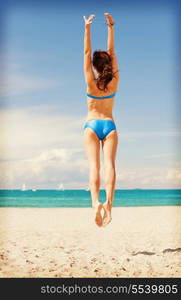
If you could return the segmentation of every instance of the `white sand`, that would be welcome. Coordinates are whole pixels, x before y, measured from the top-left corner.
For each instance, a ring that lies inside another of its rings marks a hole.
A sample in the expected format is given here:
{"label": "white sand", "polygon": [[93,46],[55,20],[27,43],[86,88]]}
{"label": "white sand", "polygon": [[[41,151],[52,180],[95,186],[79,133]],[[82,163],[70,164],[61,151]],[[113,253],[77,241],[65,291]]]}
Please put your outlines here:
{"label": "white sand", "polygon": [[92,208],[0,208],[0,235],[1,239],[0,256],[0,277],[181,277],[181,207],[175,206],[169,207],[131,207],[113,208],[113,219],[111,224],[104,228],[100,228],[95,225],[92,219]]}

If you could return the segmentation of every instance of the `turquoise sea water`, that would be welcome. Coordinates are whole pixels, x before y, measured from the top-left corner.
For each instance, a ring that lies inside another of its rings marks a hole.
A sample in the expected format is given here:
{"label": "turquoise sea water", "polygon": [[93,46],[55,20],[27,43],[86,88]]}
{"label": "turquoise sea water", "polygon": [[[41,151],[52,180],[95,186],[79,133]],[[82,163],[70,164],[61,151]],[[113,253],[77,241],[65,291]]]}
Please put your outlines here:
{"label": "turquoise sea water", "polygon": [[[0,207],[91,207],[91,198],[90,191],[82,190],[39,190],[35,191],[29,190],[24,191],[18,190],[0,190]],[[175,205],[181,205],[181,189],[174,190],[172,189],[159,190],[139,189],[135,189],[133,190],[116,190],[113,205],[114,207],[127,206],[152,206]],[[105,202],[105,190],[100,190],[100,198],[101,202]]]}

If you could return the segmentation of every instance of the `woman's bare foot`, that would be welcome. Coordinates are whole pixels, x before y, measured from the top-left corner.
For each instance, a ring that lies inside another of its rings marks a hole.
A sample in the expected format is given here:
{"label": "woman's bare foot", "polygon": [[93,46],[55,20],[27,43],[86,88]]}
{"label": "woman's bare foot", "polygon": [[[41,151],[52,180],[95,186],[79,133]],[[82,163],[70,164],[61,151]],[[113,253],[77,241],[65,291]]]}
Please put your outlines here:
{"label": "woman's bare foot", "polygon": [[98,200],[94,205],[93,207],[94,211],[94,219],[96,224],[100,227],[102,226],[102,218],[101,211],[103,207],[102,202],[101,204]]}
{"label": "woman's bare foot", "polygon": [[104,213],[102,225],[105,226],[109,224],[111,222],[112,218],[111,212],[112,206],[113,205],[107,202],[106,201],[103,205]]}

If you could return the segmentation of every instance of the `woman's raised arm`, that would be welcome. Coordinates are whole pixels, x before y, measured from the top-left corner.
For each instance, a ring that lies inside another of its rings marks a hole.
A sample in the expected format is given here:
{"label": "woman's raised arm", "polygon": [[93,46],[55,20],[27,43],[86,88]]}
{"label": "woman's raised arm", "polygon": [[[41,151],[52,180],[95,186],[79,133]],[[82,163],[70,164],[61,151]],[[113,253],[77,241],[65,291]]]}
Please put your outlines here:
{"label": "woman's raised arm", "polygon": [[115,23],[112,17],[109,13],[105,13],[106,18],[108,27],[108,34],[107,47],[107,51],[110,55],[112,59],[112,64],[114,76],[117,79],[119,79],[119,73],[117,60],[115,52],[114,43],[114,25]]}
{"label": "woman's raised arm", "polygon": [[90,15],[88,19],[84,16],[83,17],[85,22],[85,26],[84,41],[84,54],[91,53],[91,45],[90,30],[90,23],[91,25],[93,18],[96,16],[94,15]]}
{"label": "woman's raised arm", "polygon": [[111,52],[114,52],[114,23],[115,23],[112,17],[109,13],[106,13],[104,14],[106,17],[108,28],[108,33],[107,48],[108,53],[111,54]]}
{"label": "woman's raised arm", "polygon": [[91,54],[91,41],[90,32],[90,28],[92,21],[95,16],[96,15],[90,15],[89,18],[87,18],[84,16],[83,16],[85,23],[84,41],[84,71],[85,79],[86,83],[90,86],[94,79],[94,74],[92,69]]}

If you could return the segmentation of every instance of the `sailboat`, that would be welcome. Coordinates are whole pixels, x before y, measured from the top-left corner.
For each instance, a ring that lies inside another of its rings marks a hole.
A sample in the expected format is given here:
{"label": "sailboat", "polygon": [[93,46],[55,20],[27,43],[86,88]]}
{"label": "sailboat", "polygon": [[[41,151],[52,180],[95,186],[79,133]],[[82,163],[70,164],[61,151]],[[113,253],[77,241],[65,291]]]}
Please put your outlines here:
{"label": "sailboat", "polygon": [[64,191],[64,187],[63,183],[61,183],[58,188],[58,190],[60,190]]}
{"label": "sailboat", "polygon": [[90,191],[89,185],[86,190],[86,191]]}
{"label": "sailboat", "polygon": [[27,189],[26,188],[26,184],[24,184],[26,183],[22,184],[22,188],[21,189],[22,191],[26,191]]}

